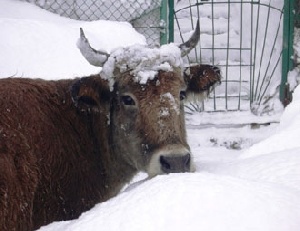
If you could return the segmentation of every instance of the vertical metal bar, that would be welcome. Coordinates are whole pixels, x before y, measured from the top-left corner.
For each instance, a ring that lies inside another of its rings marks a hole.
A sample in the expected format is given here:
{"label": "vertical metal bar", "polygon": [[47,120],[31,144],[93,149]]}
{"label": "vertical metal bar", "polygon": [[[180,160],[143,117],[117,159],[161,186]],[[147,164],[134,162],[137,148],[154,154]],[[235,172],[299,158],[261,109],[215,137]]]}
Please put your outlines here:
{"label": "vertical metal bar", "polygon": [[[201,62],[202,64],[202,59],[201,42],[201,28],[202,30],[200,19],[201,18],[200,15],[200,11],[199,7],[203,5],[198,2],[202,0],[197,0],[196,2],[197,16],[197,20],[199,20],[199,24],[200,32],[198,45],[199,47],[199,54],[198,56],[198,51],[196,48],[195,51],[196,62],[200,64]],[[198,109],[204,111],[205,111],[205,103],[203,100],[200,104],[202,105],[196,104],[198,105]]]}
{"label": "vertical metal bar", "polygon": [[283,23],[284,21],[283,30],[283,43],[282,64],[282,75],[280,89],[280,99],[282,103],[284,101],[287,78],[288,72],[292,69],[293,65],[293,63],[291,57],[293,54],[293,47],[294,17],[294,8],[295,4],[294,0],[284,0],[284,14]]}
{"label": "vertical metal bar", "polygon": [[227,38],[227,46],[226,63],[226,69],[225,86],[225,109],[228,110],[228,68],[229,60],[230,38],[230,8],[231,10],[230,6],[231,6],[230,0],[228,0],[228,16],[227,29],[228,33]]}
{"label": "vertical metal bar", "polygon": [[163,0],[161,1],[160,14],[160,26],[161,30],[160,35],[160,43],[161,45],[169,43],[168,42],[168,35],[169,31],[167,30],[168,20],[168,16],[167,18],[168,12],[168,0]]}
{"label": "vertical metal bar", "polygon": [[265,50],[266,44],[266,40],[268,32],[269,26],[270,13],[271,9],[270,4],[269,2],[268,9],[267,19],[264,32],[264,37],[262,45],[262,49],[260,54],[259,71],[257,79],[257,83],[255,91],[255,99],[258,100],[260,95],[260,92],[258,91],[261,87],[259,89],[259,85],[262,86],[264,83],[264,79],[261,80],[261,72],[263,61]]}
{"label": "vertical metal bar", "polygon": [[[192,25],[192,29],[194,29],[194,25],[192,17],[192,7],[189,7],[190,14],[191,24]],[[189,0],[189,5],[192,6],[191,0]]]}
{"label": "vertical metal bar", "polygon": [[215,39],[214,32],[215,30],[214,23],[215,25],[214,20],[214,0],[212,0],[211,9],[211,15],[212,31],[212,52],[211,50],[212,54],[212,62],[213,66],[215,64],[214,61],[215,60],[214,53],[215,43]]}
{"label": "vertical metal bar", "polygon": [[[271,67],[271,63],[274,64],[274,61],[271,61],[275,50],[276,43],[279,33],[281,26],[281,22],[283,14],[282,10],[279,19],[279,21],[277,29],[276,34],[274,37],[273,44],[271,50],[270,56],[268,60],[268,64],[266,69],[265,72],[263,79],[263,83],[266,84],[265,89],[265,90],[262,90],[263,86],[263,84],[262,83],[259,91],[259,95],[257,98],[259,101],[260,103],[262,99],[269,85],[270,85],[271,79],[273,75],[274,71],[277,67],[277,63],[275,66],[273,64],[273,72],[270,67]],[[270,75],[267,74],[270,73],[271,70],[272,71]]]}
{"label": "vertical metal bar", "polygon": [[[190,5],[189,9],[190,15],[190,19],[192,27],[193,30],[194,28],[194,24],[192,14],[192,6],[191,8],[192,4],[191,0],[189,0],[189,5]],[[190,63],[191,65],[191,59],[190,61],[189,55],[186,56],[188,60],[189,65]]]}
{"label": "vertical metal bar", "polygon": [[[202,57],[201,53],[202,55],[201,48],[201,33],[200,33],[199,38],[200,36],[198,44],[199,48],[199,55],[198,55],[197,49],[195,49],[195,53],[196,61],[197,63],[201,63],[202,61]],[[200,12],[199,7],[200,5],[198,0],[197,1],[197,18],[199,21],[199,25],[200,31],[201,32],[201,27],[200,16]]]}
{"label": "vertical metal bar", "polygon": [[[269,81],[266,86],[262,94],[262,96],[259,100],[259,105],[261,104],[263,97],[265,94],[267,90],[270,85],[271,81]],[[281,56],[279,56],[275,65],[275,67],[272,72],[271,75],[272,77],[274,73],[276,69],[276,68],[279,64],[280,61],[282,57],[282,51],[280,55]]]}
{"label": "vertical metal bar", "polygon": [[250,42],[250,103],[250,108],[253,101],[253,91],[254,87],[253,85],[254,79],[253,62],[254,62],[253,59],[253,10],[254,12],[253,1],[251,4],[251,11],[250,15],[251,19],[250,26],[250,37],[251,35]]}
{"label": "vertical metal bar", "polygon": [[256,16],[256,20],[255,37],[254,48],[254,52],[253,63],[254,61],[253,68],[253,73],[254,71],[253,76],[253,101],[254,101],[256,96],[256,92],[254,92],[254,87],[255,89],[254,85],[258,85],[255,75],[256,75],[256,57],[257,59],[256,55],[257,47],[258,34],[259,28],[258,30],[260,18],[260,4],[258,4],[258,8],[256,12],[257,13]]}
{"label": "vertical metal bar", "polygon": [[239,82],[239,88],[238,105],[238,110],[242,109],[241,108],[241,91],[242,75],[242,55],[243,39],[243,24],[242,26],[243,22],[243,4],[241,1],[240,6],[240,10],[241,14],[240,21],[240,55],[239,53],[240,57],[240,71],[239,75],[240,73]]}
{"label": "vertical metal bar", "polygon": [[168,43],[174,42],[174,0],[169,0],[168,2],[169,7],[168,12],[168,28],[169,34]]}
{"label": "vertical metal bar", "polygon": [[181,42],[184,42],[184,37],[183,39],[181,27],[177,17],[177,15],[178,14],[174,13],[174,18],[175,16],[176,23],[178,27],[179,37],[180,35]]}
{"label": "vertical metal bar", "polygon": [[[215,3],[214,5],[214,0],[212,0],[211,7],[211,14],[212,30],[212,64],[215,65],[215,30],[214,9]],[[216,103],[215,90],[213,90],[214,95],[213,100],[214,111],[215,109],[216,111]]]}
{"label": "vertical metal bar", "polygon": [[[263,65],[263,61],[266,56],[265,54],[266,42],[268,32],[269,28],[270,16],[271,8],[270,1],[268,7],[268,12],[267,17],[266,24],[264,32],[265,32],[264,35],[262,50],[260,56],[260,67],[259,71],[258,78],[255,95],[256,95],[256,100],[258,101],[260,97],[261,93],[262,86],[263,86],[265,82],[265,78],[267,75],[268,67],[265,71],[264,69],[265,73],[265,74],[261,81],[260,82],[261,76],[261,72]],[[256,90],[258,90],[258,86],[260,83],[259,91]]]}
{"label": "vertical metal bar", "polygon": [[[252,71],[253,69],[252,82],[252,102],[250,103],[253,103],[255,99],[255,94],[256,78],[256,62],[257,54],[256,56],[257,48],[258,34],[258,30],[260,19],[260,4],[258,4],[255,11],[256,15],[254,15],[253,20],[254,20],[253,33],[253,40],[254,40],[251,46],[253,49],[252,60],[253,66]],[[256,21],[256,25],[255,23]]]}

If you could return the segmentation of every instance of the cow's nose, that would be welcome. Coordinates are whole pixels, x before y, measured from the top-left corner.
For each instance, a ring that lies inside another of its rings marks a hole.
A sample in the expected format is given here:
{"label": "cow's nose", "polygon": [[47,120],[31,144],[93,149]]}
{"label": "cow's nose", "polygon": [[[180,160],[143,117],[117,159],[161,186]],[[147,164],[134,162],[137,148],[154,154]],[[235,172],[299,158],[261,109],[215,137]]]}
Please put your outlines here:
{"label": "cow's nose", "polygon": [[182,155],[161,155],[160,158],[161,170],[165,173],[175,173],[186,172],[190,172],[190,168],[191,156],[188,152],[188,154]]}

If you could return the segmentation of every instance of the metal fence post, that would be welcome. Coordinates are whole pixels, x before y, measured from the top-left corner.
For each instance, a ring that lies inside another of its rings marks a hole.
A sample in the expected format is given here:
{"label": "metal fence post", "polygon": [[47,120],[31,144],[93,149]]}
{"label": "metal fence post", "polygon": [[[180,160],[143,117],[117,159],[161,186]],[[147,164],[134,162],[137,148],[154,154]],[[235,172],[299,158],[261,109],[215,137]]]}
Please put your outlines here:
{"label": "metal fence post", "polygon": [[166,44],[172,42],[174,42],[174,0],[162,0],[160,12],[160,18],[161,22],[160,29],[161,27],[160,39],[160,43],[161,45]]}
{"label": "metal fence post", "polygon": [[293,67],[293,58],[292,60],[293,52],[293,47],[294,25],[294,21],[295,1],[293,0],[285,0],[284,3],[284,8],[283,29],[283,41],[282,62],[282,75],[280,89],[280,99],[281,101],[285,106],[286,102],[285,96],[289,93],[285,91],[288,91],[287,80],[288,73]]}
{"label": "metal fence post", "polygon": [[296,0],[295,3],[295,27],[300,28],[300,0]]}
{"label": "metal fence post", "polygon": [[169,9],[168,12],[168,30],[169,34],[168,43],[174,42],[174,0],[168,0]]}
{"label": "metal fence post", "polygon": [[168,0],[162,0],[161,4],[160,13],[160,45],[167,44],[168,42],[168,31],[167,27],[168,23]]}

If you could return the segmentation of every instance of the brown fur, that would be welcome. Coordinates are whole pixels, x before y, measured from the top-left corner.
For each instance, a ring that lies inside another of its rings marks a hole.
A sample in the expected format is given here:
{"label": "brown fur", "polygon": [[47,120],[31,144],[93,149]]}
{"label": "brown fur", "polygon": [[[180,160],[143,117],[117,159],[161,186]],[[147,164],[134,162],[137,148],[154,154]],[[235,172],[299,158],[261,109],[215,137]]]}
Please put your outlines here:
{"label": "brown fur", "polygon": [[209,92],[215,87],[216,83],[220,83],[221,81],[221,75],[220,70],[218,67],[209,65],[201,65],[203,64],[192,66],[187,68],[187,69],[189,73],[187,74],[185,69],[184,76],[185,80],[188,85],[188,87],[191,91],[195,93],[199,93],[199,91],[207,90]]}
{"label": "brown fur", "polygon": [[[74,105],[70,96],[70,89],[75,80],[57,81],[52,81],[21,79],[0,79],[0,86],[0,209],[0,230],[32,230],[56,220],[66,220],[76,218],[84,211],[88,210],[97,203],[106,200],[117,193],[124,183],[128,182],[136,171],[127,167],[122,161],[116,162],[109,156],[108,131],[106,124],[108,119],[105,114],[94,113],[84,114],[78,111]],[[100,110],[106,111],[107,105],[102,105]]]}
{"label": "brown fur", "polygon": [[[0,79],[0,230],[31,231],[54,221],[75,219],[83,212],[90,209],[97,203],[102,202],[116,195],[125,184],[139,171],[145,171],[151,176],[164,173],[161,169],[159,158],[164,154],[173,156],[189,154],[189,147],[186,140],[183,106],[180,96],[181,91],[190,90],[180,75],[180,70],[168,73],[160,71],[157,77],[143,85],[134,82],[128,72],[121,74],[115,71],[115,83],[113,92],[110,91],[107,81],[101,79],[99,75],[72,80],[51,81],[15,78]],[[132,104],[127,105],[123,100],[132,99]],[[201,92],[200,88],[196,91]]]}

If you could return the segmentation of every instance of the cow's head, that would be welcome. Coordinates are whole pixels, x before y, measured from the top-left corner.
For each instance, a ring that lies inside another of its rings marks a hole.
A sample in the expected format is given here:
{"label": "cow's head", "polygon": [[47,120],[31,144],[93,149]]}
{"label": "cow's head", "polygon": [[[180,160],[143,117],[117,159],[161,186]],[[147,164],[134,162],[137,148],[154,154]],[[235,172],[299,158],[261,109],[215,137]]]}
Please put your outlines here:
{"label": "cow's head", "polygon": [[183,102],[191,96],[205,96],[220,80],[220,71],[217,67],[199,65],[191,68],[182,69],[182,56],[188,54],[191,49],[195,47],[199,39],[199,22],[195,31],[189,40],[179,46],[171,44],[152,49],[144,46],[136,45],[130,47],[117,49],[110,54],[93,49],[81,29],[78,44],[80,51],[90,64],[103,67],[99,77],[89,77],[79,80],[73,87],[72,95],[75,103],[85,110],[89,108],[96,113],[99,106],[105,102],[109,102],[110,108],[109,112],[112,148],[115,155],[122,155],[131,166],[139,171],[146,171],[151,177],[158,174],[193,171],[193,162],[186,136]]}

